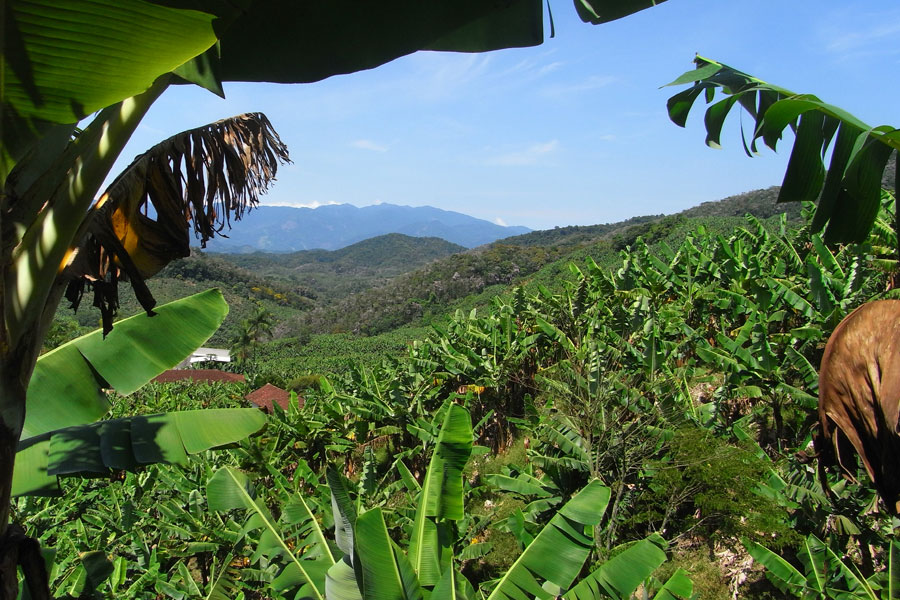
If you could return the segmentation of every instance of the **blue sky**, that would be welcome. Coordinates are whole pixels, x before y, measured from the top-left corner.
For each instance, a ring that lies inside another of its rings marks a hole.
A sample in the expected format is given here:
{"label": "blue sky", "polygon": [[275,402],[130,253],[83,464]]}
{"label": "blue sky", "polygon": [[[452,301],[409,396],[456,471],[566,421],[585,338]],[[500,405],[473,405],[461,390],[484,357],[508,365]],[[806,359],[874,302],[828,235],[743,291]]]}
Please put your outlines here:
{"label": "blue sky", "polygon": [[226,101],[191,85],[169,89],[152,108],[120,159],[120,168],[146,148],[179,131],[246,111],[264,111],[289,147],[294,164],[284,167],[263,204],[314,206],[331,203],[430,205],[509,225],[524,225],[535,229],[612,222],[637,215],[669,213],[748,190],[780,184],[791,144],[750,159],[742,151],[737,113],[726,122],[721,151],[705,147],[701,111],[692,113],[687,130],[670,123],[665,112],[666,99],[679,88],[659,88],[691,67],[695,52],[800,93],[812,93],[853,113],[872,125],[900,125],[900,3],[896,0],[675,0],[601,27],[583,24],[569,0],[551,0],[557,35],[538,47],[479,54],[416,53],[379,68],[306,85],[226,84]]}

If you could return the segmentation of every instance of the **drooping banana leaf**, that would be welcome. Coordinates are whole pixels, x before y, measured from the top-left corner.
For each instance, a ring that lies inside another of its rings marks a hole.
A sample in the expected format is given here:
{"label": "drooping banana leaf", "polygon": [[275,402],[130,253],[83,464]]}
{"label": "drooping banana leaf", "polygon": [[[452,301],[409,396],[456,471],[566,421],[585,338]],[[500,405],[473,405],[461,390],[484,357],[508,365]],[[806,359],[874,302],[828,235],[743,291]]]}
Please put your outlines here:
{"label": "drooping banana leaf", "polygon": [[[890,126],[871,127],[843,109],[826,103],[809,94],[796,94],[718,62],[698,56],[694,58],[697,68],[682,75],[669,85],[692,84],[689,88],[674,95],[668,101],[669,116],[677,125],[684,126],[689,112],[699,97],[703,97],[710,106],[705,115],[708,145],[718,147],[723,122],[733,107],[740,106],[755,122],[750,135],[741,135],[747,155],[757,152],[758,139],[774,150],[789,126],[796,137],[777,202],[819,200],[812,226],[813,231],[820,231],[826,224],[825,239],[828,243],[863,242],[868,235],[879,209],[882,176],[892,151],[900,149],[900,130]],[[829,149],[833,149],[827,171],[823,160]],[[725,98],[719,99],[716,92],[721,92]]]}
{"label": "drooping banana leaf", "polygon": [[159,307],[153,317],[141,314],[120,321],[105,339],[99,329],[40,356],[29,384],[26,401],[26,418],[22,435],[23,439],[66,427],[90,423],[105,415],[110,406],[104,389],[112,388],[122,394],[130,394],[167,369],[173,367],[206,341],[220,326],[229,309],[219,289],[212,289]]}
{"label": "drooping banana leaf", "polygon": [[446,569],[449,559],[449,549],[441,546],[439,530],[446,525],[441,521],[462,519],[464,515],[463,492],[463,471],[471,453],[473,442],[473,431],[469,411],[456,404],[450,404],[445,417],[420,494],[410,544],[409,556],[422,585],[430,586],[436,584]]}
{"label": "drooping banana leaf", "polygon": [[117,419],[52,431],[20,441],[13,478],[13,495],[54,495],[59,493],[58,477],[84,474],[105,475],[114,470],[131,470],[150,463],[184,464],[187,455],[236,442],[259,430],[265,423],[265,415],[256,408],[240,409],[196,410]]}
{"label": "drooping banana leaf", "polygon": [[66,271],[68,279],[66,295],[76,310],[87,287],[92,289],[94,306],[99,306],[106,334],[112,329],[112,319],[118,296],[117,285],[120,279],[129,281],[141,306],[150,313],[156,302],[145,282],[172,261],[190,255],[191,231],[201,246],[255,206],[277,176],[279,163],[289,162],[288,149],[263,113],[246,113],[178,133],[156,144],[138,157],[116,177],[93,207],[88,226]]}
{"label": "drooping banana leaf", "polygon": [[547,581],[562,589],[568,589],[580,572],[593,546],[593,539],[585,530],[600,523],[610,497],[610,490],[598,480],[594,480],[567,502],[542,530],[498,582],[487,600],[516,600],[526,597],[536,597],[547,600],[553,597],[542,586],[542,581]]}

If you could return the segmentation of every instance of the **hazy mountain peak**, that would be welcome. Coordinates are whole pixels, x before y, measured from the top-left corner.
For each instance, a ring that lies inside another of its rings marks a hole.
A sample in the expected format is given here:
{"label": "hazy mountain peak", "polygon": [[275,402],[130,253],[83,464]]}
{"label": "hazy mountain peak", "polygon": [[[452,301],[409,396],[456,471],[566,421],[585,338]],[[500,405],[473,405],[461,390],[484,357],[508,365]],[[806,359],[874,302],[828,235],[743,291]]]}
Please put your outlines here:
{"label": "hazy mountain peak", "polygon": [[489,243],[507,237],[529,232],[529,228],[518,226],[503,226],[457,212],[426,206],[413,207],[384,203],[360,207],[345,203],[319,206],[315,208],[276,206],[260,206],[246,214],[228,233],[228,238],[216,238],[208,243],[207,250],[215,252],[244,252],[258,250],[269,252],[289,252],[313,249],[336,250],[363,240],[391,233],[399,233],[415,237],[436,237],[469,248]]}

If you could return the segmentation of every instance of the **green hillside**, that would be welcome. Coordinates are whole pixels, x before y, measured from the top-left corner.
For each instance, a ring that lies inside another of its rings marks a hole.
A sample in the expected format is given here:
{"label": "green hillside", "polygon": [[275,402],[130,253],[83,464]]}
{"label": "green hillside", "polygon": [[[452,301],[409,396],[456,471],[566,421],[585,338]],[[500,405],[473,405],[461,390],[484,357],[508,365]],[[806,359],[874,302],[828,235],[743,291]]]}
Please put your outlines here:
{"label": "green hillside", "polygon": [[271,280],[290,286],[317,301],[318,306],[325,305],[336,299],[382,284],[388,279],[416,269],[438,259],[464,251],[464,247],[436,238],[420,238],[397,234],[388,234],[369,239],[335,251],[314,250],[283,254],[259,253],[214,255],[222,260]]}
{"label": "green hillside", "polygon": [[[776,205],[777,187],[729,197],[718,202],[708,202],[675,215],[635,217],[618,223],[555,228],[512,237],[472,250],[435,238],[419,238],[396,234],[383,235],[335,251],[315,250],[292,253],[210,254],[195,250],[191,257],[171,264],[149,283],[158,302],[166,302],[212,287],[222,288],[231,308],[225,323],[209,343],[226,346],[235,335],[238,325],[262,305],[276,320],[274,338],[340,333],[375,335],[405,326],[422,326],[443,318],[456,309],[488,305],[492,296],[513,285],[554,285],[571,277],[569,263],[582,264],[587,255],[604,267],[619,261],[619,253],[640,238],[652,245],[662,241],[677,245],[679,238],[700,223],[723,233],[741,224],[746,213],[765,219],[786,210],[789,220],[798,219],[799,205]],[[86,302],[76,315],[62,306],[49,345],[54,345],[77,333],[97,326],[99,316]],[[122,289],[119,315],[128,316],[141,310],[129,290]]]}
{"label": "green hillside", "polygon": [[[209,342],[215,345],[227,345],[233,337],[240,322],[252,314],[259,304],[272,314],[278,324],[274,332],[277,337],[297,335],[297,315],[376,285],[382,285],[391,278],[445,256],[461,251],[463,247],[435,238],[415,238],[398,234],[392,234],[370,239],[336,251],[308,251],[289,254],[269,254],[261,253],[242,255],[210,254],[194,249],[191,257],[171,263],[150,282],[151,290],[159,303],[165,303],[213,287],[222,288],[231,310],[222,327]],[[98,327],[99,315],[91,307],[89,302],[84,302],[76,314],[66,306],[59,307],[56,327],[48,343],[55,345],[74,335]],[[142,310],[127,285],[120,293],[120,317],[130,316]]]}

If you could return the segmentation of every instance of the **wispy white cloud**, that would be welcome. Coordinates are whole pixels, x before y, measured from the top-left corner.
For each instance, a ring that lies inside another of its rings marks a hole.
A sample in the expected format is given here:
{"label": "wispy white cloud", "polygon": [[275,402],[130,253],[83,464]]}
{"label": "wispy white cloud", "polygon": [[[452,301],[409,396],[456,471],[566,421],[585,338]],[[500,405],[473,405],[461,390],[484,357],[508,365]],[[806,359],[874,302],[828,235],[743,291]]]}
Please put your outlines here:
{"label": "wispy white cloud", "polygon": [[388,146],[378,143],[368,139],[358,139],[350,142],[350,146],[359,149],[378,152],[385,152],[389,149]]}
{"label": "wispy white cloud", "polygon": [[825,51],[836,56],[839,61],[853,61],[868,57],[900,55],[900,49],[895,42],[900,33],[900,9],[878,14],[840,13],[842,18],[829,20],[829,24],[821,29],[821,34]]}
{"label": "wispy white cloud", "polygon": [[497,216],[494,220],[494,223],[501,226],[506,227],[507,223],[501,218]]}
{"label": "wispy white cloud", "polygon": [[554,139],[548,142],[538,143],[532,144],[525,148],[504,153],[489,157],[484,161],[487,166],[531,166],[539,164],[544,158],[556,152],[559,147],[559,141]]}
{"label": "wispy white cloud", "polygon": [[889,39],[892,47],[896,37],[900,32],[900,22],[883,23],[864,29],[837,33],[826,46],[829,51],[839,53],[858,50],[880,45]]}
{"label": "wispy white cloud", "polygon": [[541,76],[555,71],[562,67],[565,63],[561,61],[557,61],[550,63],[543,66],[538,69],[538,75]]}
{"label": "wispy white cloud", "polygon": [[323,202],[315,201],[307,203],[301,203],[289,201],[277,201],[279,200],[269,201],[267,200],[260,203],[269,206],[285,206],[297,208],[308,208],[313,209],[325,206],[337,205],[341,203],[334,201],[329,201]]}
{"label": "wispy white cloud", "polygon": [[567,62],[551,58],[555,52],[551,51],[528,57],[513,63],[489,54],[418,53],[404,59],[415,68],[400,85],[407,88],[407,96],[428,102],[448,101],[475,94],[483,98],[485,94],[503,94],[515,89],[529,88],[536,80],[544,78],[565,66]]}
{"label": "wispy white cloud", "polygon": [[545,96],[558,97],[593,91],[606,87],[616,82],[617,78],[612,76],[592,75],[582,80],[569,83],[558,83],[549,85],[543,88],[542,92]]}
{"label": "wispy white cloud", "polygon": [[419,55],[413,55],[410,60],[416,67],[411,77],[405,80],[409,93],[423,100],[430,101],[451,99],[487,75],[490,71],[492,57],[488,55],[473,54],[423,53]]}

